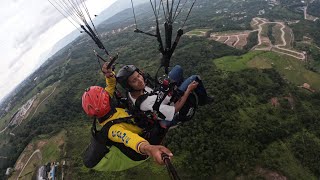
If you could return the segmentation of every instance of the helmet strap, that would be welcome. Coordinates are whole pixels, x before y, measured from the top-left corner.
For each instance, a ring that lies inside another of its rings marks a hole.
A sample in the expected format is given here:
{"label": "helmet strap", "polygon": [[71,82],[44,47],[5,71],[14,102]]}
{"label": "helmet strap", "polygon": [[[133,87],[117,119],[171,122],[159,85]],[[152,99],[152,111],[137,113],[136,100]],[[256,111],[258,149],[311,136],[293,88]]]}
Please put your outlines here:
{"label": "helmet strap", "polygon": [[143,90],[136,90],[130,87],[128,90],[130,92],[138,92]]}

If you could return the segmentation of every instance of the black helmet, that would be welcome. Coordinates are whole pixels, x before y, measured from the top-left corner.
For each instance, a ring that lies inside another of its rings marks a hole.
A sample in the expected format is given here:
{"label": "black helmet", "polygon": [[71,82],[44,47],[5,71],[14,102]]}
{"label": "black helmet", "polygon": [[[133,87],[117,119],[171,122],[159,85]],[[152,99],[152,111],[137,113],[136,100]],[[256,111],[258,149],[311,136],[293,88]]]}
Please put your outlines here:
{"label": "black helmet", "polygon": [[116,77],[117,81],[121,86],[127,90],[131,91],[132,89],[132,88],[128,86],[127,81],[128,79],[135,71],[140,72],[138,68],[136,66],[132,65],[126,65],[121,68],[120,69],[117,74]]}

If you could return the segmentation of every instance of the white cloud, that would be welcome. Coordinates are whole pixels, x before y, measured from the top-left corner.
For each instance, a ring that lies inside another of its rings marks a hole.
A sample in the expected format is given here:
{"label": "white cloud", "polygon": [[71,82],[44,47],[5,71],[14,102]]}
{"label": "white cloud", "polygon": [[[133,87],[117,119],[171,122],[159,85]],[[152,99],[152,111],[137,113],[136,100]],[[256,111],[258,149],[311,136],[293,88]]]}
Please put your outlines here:
{"label": "white cloud", "polygon": [[[46,0],[18,0],[14,1],[1,1],[0,4],[0,53],[1,57],[0,66],[0,100],[11,91],[29,75],[38,68],[40,60],[40,56],[49,52],[55,43],[74,30],[76,28],[67,20]],[[110,5],[116,0],[87,0],[86,4],[91,14],[98,14]]]}

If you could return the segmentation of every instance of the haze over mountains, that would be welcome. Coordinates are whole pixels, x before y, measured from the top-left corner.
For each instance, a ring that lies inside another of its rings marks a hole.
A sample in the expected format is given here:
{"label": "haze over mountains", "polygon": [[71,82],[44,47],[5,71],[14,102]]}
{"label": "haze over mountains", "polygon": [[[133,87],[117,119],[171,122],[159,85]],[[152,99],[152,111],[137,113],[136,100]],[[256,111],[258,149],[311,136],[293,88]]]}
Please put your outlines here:
{"label": "haze over mountains", "polygon": [[[96,26],[97,26],[104,21],[118,13],[125,9],[130,8],[131,8],[131,1],[125,0],[117,0],[117,1],[103,11],[97,16],[95,17],[93,21]],[[59,42],[54,45],[51,51],[47,56],[46,54],[46,59],[52,56],[53,55],[68,44],[70,43],[78,37],[78,36],[82,34],[77,30],[74,31],[65,37],[60,40]],[[148,0],[134,0],[134,6],[136,6],[140,4],[148,2]],[[90,16],[95,16],[93,15],[92,15]]]}

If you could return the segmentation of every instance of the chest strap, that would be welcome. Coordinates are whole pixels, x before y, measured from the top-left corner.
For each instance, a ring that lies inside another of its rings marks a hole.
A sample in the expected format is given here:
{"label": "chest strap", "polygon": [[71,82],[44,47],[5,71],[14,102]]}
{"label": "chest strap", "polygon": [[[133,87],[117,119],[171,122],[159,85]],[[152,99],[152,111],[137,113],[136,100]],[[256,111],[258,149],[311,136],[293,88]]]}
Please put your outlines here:
{"label": "chest strap", "polygon": [[168,92],[163,92],[161,91],[157,93],[151,92],[153,93],[147,93],[140,96],[136,99],[135,105],[134,105],[136,109],[141,111],[140,108],[141,104],[149,97],[147,96],[157,95],[156,101],[152,107],[153,110],[159,118],[164,119],[166,118],[160,111],[159,109],[161,104],[165,98],[168,94]]}

